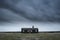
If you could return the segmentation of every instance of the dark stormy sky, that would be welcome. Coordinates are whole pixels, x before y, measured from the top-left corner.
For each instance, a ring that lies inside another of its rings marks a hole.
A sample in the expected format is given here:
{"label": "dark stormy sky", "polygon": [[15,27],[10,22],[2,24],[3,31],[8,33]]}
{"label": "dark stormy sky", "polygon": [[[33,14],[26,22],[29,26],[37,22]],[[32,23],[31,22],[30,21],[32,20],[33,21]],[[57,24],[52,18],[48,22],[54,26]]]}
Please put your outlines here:
{"label": "dark stormy sky", "polygon": [[[56,29],[56,30],[59,30],[60,29],[60,27],[59,27],[60,25],[59,24],[60,24],[60,0],[0,0],[0,26],[1,28],[0,29],[1,32],[3,30],[4,31],[4,30],[11,30],[14,31],[14,30],[16,31],[19,30],[20,27],[23,27],[22,25],[24,25],[24,27],[31,27],[32,25],[35,25],[36,27],[40,28],[40,30],[46,31],[45,30],[48,31],[50,29],[50,30],[55,30]],[[18,27],[17,25],[19,25]],[[45,25],[44,27],[43,25]],[[27,25],[27,24],[29,24]],[[50,26],[50,25],[52,25]],[[51,26],[53,26],[51,27]],[[10,26],[9,26],[10,25]]]}

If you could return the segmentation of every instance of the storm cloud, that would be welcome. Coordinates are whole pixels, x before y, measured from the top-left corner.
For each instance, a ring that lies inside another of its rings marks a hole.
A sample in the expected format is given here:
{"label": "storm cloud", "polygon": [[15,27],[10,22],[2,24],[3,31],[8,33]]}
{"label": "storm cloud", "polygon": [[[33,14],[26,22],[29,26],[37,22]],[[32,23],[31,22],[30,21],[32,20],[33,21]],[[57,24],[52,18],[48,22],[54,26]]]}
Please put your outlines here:
{"label": "storm cloud", "polygon": [[[15,20],[19,21],[17,20],[22,21],[20,20],[27,21],[25,20],[34,21],[48,21],[52,22],[50,21],[55,22],[60,22],[60,0],[0,0],[0,21],[10,21]],[[22,20],[22,18],[23,18],[23,19]]]}

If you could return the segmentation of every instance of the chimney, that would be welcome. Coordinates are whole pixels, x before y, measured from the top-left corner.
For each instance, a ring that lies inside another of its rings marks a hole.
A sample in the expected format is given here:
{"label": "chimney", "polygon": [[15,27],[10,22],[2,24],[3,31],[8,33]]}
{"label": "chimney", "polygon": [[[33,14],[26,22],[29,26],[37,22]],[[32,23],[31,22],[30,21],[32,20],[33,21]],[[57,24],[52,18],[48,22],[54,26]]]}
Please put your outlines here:
{"label": "chimney", "polygon": [[34,28],[34,25],[31,27]]}

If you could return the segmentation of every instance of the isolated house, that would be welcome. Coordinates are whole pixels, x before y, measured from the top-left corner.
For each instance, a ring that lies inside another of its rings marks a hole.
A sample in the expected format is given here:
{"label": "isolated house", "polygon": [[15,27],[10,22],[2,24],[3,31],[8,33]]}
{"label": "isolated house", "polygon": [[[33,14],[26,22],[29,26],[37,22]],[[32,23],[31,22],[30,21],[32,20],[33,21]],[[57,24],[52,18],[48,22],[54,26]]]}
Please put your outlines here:
{"label": "isolated house", "polygon": [[21,32],[24,33],[38,33],[38,28],[34,28],[34,26],[31,27],[33,28],[21,28]]}

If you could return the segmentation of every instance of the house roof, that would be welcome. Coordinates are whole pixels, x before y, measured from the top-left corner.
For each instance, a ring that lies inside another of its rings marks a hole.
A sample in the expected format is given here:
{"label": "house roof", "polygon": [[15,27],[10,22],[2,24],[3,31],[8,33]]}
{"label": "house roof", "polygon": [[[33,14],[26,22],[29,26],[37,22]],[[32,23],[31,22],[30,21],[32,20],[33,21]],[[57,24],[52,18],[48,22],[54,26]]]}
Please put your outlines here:
{"label": "house roof", "polygon": [[39,28],[21,28],[25,30],[30,30],[37,29]]}

